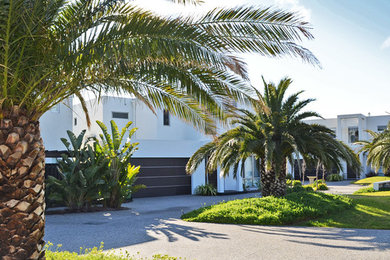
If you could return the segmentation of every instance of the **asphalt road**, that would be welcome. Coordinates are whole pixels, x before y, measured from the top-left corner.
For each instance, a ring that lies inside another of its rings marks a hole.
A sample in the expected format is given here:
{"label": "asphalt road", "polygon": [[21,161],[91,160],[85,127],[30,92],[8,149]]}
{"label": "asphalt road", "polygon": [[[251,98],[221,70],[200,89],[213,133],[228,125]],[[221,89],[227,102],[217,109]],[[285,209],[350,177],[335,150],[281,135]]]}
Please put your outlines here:
{"label": "asphalt road", "polygon": [[113,249],[117,252],[126,250],[132,255],[139,253],[149,257],[157,253],[180,257],[188,259],[355,259],[390,259],[390,230],[372,230],[298,227],[285,227],[192,223],[179,220],[181,214],[204,205],[237,198],[260,196],[254,193],[231,196],[205,197],[191,196],[180,196],[137,199],[133,202],[125,205],[129,210],[105,212],[58,215],[47,215],[47,222],[45,240],[57,244],[63,244],[62,249],[78,252],[80,247],[89,247],[98,246],[103,240],[105,249]]}

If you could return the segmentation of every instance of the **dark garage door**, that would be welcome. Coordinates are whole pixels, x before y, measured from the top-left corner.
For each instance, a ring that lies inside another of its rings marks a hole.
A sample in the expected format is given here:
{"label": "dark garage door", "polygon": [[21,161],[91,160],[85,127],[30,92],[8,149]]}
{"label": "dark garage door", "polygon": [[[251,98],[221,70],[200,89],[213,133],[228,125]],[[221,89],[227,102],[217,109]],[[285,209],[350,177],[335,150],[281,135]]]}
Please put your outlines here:
{"label": "dark garage door", "polygon": [[189,158],[132,158],[130,162],[134,165],[140,165],[141,167],[136,184],[143,184],[147,186],[147,188],[141,190],[134,194],[134,198],[145,197],[165,196],[178,195],[191,194],[191,176],[186,174],[185,170],[185,166]]}

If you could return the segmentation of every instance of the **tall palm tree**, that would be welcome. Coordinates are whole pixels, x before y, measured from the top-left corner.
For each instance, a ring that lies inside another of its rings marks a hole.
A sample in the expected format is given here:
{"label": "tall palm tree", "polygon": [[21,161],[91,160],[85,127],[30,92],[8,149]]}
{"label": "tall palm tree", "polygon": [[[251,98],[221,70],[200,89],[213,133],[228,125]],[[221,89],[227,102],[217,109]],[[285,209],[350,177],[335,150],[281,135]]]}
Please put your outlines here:
{"label": "tall palm tree", "polygon": [[[257,102],[253,102],[252,112],[241,108],[239,115],[232,122],[236,127],[222,134],[213,141],[200,148],[190,159],[187,165],[187,172],[192,174],[204,158],[209,158],[207,167],[210,171],[214,170],[219,166],[223,174],[227,175],[232,170],[235,177],[241,165],[244,165],[246,159],[251,156],[255,156],[261,176],[262,195],[267,196],[271,195],[282,196],[286,193],[286,163],[295,153],[303,156],[305,162],[313,160],[320,160],[327,166],[342,167],[341,161],[343,160],[354,167],[359,167],[358,158],[348,146],[336,140],[331,130],[323,126],[315,124],[308,124],[302,121],[309,117],[320,117],[316,112],[302,112],[303,108],[314,99],[309,99],[300,101],[299,96],[302,91],[285,98],[286,92],[291,83],[291,79],[284,79],[276,86],[271,83],[264,83],[264,94],[257,92]],[[245,169],[241,166],[241,173]]]}
{"label": "tall palm tree", "polygon": [[367,164],[371,164],[377,172],[381,168],[385,173],[390,171],[390,121],[386,128],[383,132],[377,133],[367,129],[367,131],[371,136],[371,140],[367,141],[360,141],[356,143],[363,145],[359,152],[368,154],[367,159]]}
{"label": "tall palm tree", "polygon": [[[303,38],[312,39],[310,28],[297,14],[269,8],[241,7],[226,9],[215,9],[199,17],[172,18],[162,17],[138,8],[131,3],[115,0],[0,0],[0,157],[0,254],[22,259],[43,257],[44,213],[44,149],[39,129],[39,118],[48,110],[68,97],[75,95],[81,100],[82,107],[87,111],[83,95],[84,90],[92,91],[98,95],[106,91],[113,91],[130,93],[148,105],[150,109],[163,108],[203,130],[213,129],[214,125],[210,117],[224,119],[223,108],[230,99],[247,100],[249,91],[245,64],[234,53],[257,53],[271,57],[285,55],[298,56],[308,63],[319,64],[313,54],[299,44]],[[200,0],[170,0],[174,2],[200,4]]]}

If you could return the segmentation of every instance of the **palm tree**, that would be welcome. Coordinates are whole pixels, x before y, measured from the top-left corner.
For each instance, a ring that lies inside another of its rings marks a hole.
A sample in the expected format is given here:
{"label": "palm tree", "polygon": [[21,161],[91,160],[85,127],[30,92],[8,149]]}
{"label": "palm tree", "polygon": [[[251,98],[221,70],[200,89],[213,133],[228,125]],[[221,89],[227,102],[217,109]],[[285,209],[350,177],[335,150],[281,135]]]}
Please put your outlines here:
{"label": "palm tree", "polygon": [[[39,119],[44,113],[73,94],[79,98],[89,120],[83,94],[86,89],[97,94],[107,91],[125,92],[133,95],[148,105],[150,109],[163,108],[203,130],[213,129],[214,124],[210,117],[224,119],[223,109],[230,99],[241,101],[248,99],[249,90],[245,63],[233,54],[238,53],[257,53],[271,57],[285,55],[298,56],[308,63],[319,64],[313,54],[299,44],[303,38],[312,39],[310,28],[297,14],[268,8],[242,7],[212,10],[200,17],[172,18],[162,17],[118,0],[0,0],[0,144],[0,206],[0,254],[22,259],[43,257],[44,213],[44,170],[45,162],[43,142],[40,136]],[[179,3],[201,3],[199,0],[170,0]]]}
{"label": "palm tree", "polygon": [[[232,122],[236,127],[222,134],[213,141],[200,148],[190,159],[187,165],[187,172],[192,174],[204,158],[209,157],[207,166],[208,170],[215,170],[219,166],[223,174],[227,175],[231,170],[236,178],[240,165],[244,165],[246,159],[251,156],[255,157],[261,174],[262,196],[272,195],[277,196],[283,196],[286,191],[286,161],[292,158],[292,154],[299,154],[304,158],[304,162],[321,160],[328,168],[332,166],[342,168],[341,159],[354,167],[359,167],[358,158],[348,146],[336,140],[331,130],[323,126],[315,124],[311,125],[301,121],[309,117],[319,117],[317,113],[308,111],[302,112],[303,108],[314,99],[310,99],[299,101],[299,96],[302,91],[285,98],[286,92],[291,83],[291,79],[282,79],[278,85],[264,83],[264,94],[257,92],[257,101],[253,102],[252,111],[242,109]],[[245,169],[241,168],[241,173]]]}
{"label": "palm tree", "polygon": [[370,130],[367,130],[371,137],[371,141],[360,141],[356,143],[362,145],[362,147],[358,153],[368,153],[367,159],[367,163],[374,167],[375,171],[379,171],[380,167],[385,173],[390,171],[390,121],[386,128],[382,133],[377,133]]}

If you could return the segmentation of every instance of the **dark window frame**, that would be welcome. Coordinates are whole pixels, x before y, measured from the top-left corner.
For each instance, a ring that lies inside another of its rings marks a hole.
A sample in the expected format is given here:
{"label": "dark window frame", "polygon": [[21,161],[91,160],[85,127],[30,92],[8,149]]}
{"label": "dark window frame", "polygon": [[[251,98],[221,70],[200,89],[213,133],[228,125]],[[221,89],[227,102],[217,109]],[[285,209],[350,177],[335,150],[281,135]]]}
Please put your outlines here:
{"label": "dark window frame", "polygon": [[[348,127],[348,141],[349,143],[353,143],[359,141],[360,136],[359,129],[358,127]],[[352,133],[354,134],[351,134]]]}
{"label": "dark window frame", "polygon": [[127,112],[116,112],[112,111],[112,118],[121,119],[129,119],[129,113]]}
{"label": "dark window frame", "polygon": [[377,129],[378,132],[382,132],[387,129],[387,126],[385,125],[379,125],[378,124]]}
{"label": "dark window frame", "polygon": [[164,109],[163,112],[163,125],[166,126],[170,126],[170,115],[169,111]]}

